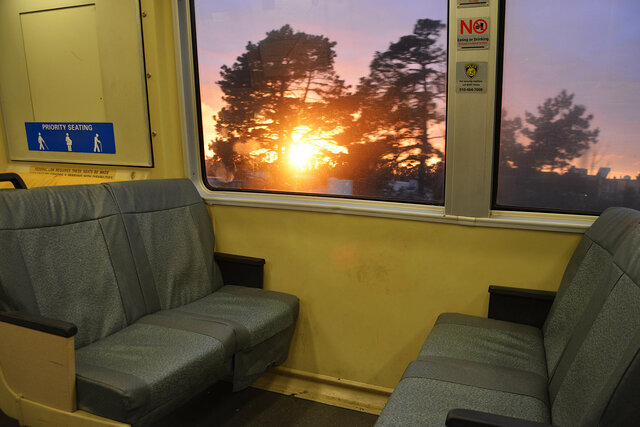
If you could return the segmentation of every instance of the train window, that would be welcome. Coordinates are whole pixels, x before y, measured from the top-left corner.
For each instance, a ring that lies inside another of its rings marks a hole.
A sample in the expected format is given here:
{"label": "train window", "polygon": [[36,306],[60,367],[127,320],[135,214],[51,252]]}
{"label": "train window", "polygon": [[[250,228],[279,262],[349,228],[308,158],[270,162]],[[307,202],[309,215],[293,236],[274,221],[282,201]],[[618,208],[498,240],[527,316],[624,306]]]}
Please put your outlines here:
{"label": "train window", "polygon": [[192,4],[201,129],[205,183],[212,189],[299,193],[414,202],[440,205],[444,204],[444,175],[447,48],[447,1],[441,0],[396,2],[392,0],[310,0],[306,1],[280,0],[194,0]]}
{"label": "train window", "polygon": [[494,209],[536,210],[585,213],[598,213],[610,206],[640,207],[640,146],[637,141],[640,130],[640,122],[637,118],[637,106],[640,95],[640,58],[637,54],[640,41],[640,28],[635,21],[640,11],[640,4],[635,0],[602,1],[598,0],[575,0],[561,1],[546,0],[531,2],[510,2],[506,5],[505,16],[501,120],[499,130],[499,155],[496,162],[497,183],[494,192]]}

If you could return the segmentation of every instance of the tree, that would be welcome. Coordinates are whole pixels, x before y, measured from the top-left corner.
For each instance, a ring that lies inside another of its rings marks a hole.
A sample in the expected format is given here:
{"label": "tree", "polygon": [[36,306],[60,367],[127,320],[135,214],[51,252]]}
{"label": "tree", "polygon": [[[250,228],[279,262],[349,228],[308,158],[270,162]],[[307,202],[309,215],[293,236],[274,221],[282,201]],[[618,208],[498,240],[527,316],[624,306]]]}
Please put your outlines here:
{"label": "tree", "polygon": [[[257,43],[248,42],[244,53],[238,57],[232,66],[223,66],[221,70],[221,80],[217,82],[222,89],[225,106],[215,115],[217,138],[211,148],[230,145],[237,154],[239,144],[248,145],[250,149],[242,150],[244,156],[260,156],[259,164],[276,172],[282,169],[285,157],[294,142],[302,140],[310,145],[316,143],[321,156],[329,155],[326,142],[339,126],[344,117],[343,110],[336,107],[346,90],[345,84],[334,71],[335,43],[323,36],[294,31],[288,24],[279,29],[268,32],[263,40]],[[226,154],[225,167],[233,167],[232,156]],[[279,174],[277,185],[282,188],[285,174]]]}
{"label": "tree", "polygon": [[525,149],[524,147],[517,139],[518,132],[522,131],[522,121],[520,117],[516,117],[509,120],[507,111],[503,109],[500,130],[500,152],[499,161],[500,169],[511,168],[520,163]]}
{"label": "tree", "polygon": [[360,104],[360,116],[355,126],[360,132],[360,140],[366,143],[377,142],[377,149],[381,143],[390,148],[383,158],[385,162],[392,163],[395,174],[408,178],[415,178],[418,183],[418,197],[424,197],[429,183],[428,173],[436,169],[435,164],[430,164],[429,160],[433,157],[443,158],[443,153],[436,149],[431,142],[430,126],[444,121],[444,115],[439,107],[439,100],[444,99],[446,55],[444,51],[439,45],[441,31],[446,27],[439,20],[421,19],[416,22],[413,33],[402,37],[384,52],[376,52],[370,67],[370,74],[361,80],[356,96]]}
{"label": "tree", "polygon": [[592,114],[585,115],[586,107],[573,104],[574,94],[568,94],[566,90],[562,90],[556,97],[546,99],[543,104],[539,106],[537,115],[525,111],[525,121],[530,127],[523,128],[521,132],[530,140],[521,156],[521,160],[517,162],[517,166],[527,169],[544,170],[564,170],[570,165],[570,161],[584,154],[592,145],[598,142],[599,129],[591,129]]}

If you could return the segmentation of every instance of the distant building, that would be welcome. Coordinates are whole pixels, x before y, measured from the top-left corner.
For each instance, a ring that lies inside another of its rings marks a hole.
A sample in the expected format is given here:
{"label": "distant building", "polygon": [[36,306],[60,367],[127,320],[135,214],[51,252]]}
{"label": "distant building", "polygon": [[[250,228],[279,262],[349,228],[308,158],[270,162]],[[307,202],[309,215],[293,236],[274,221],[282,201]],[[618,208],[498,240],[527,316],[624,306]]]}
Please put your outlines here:
{"label": "distant building", "polygon": [[571,167],[569,171],[571,173],[573,173],[579,175],[588,175],[588,169],[584,168],[579,168]]}
{"label": "distant building", "polygon": [[601,178],[602,178],[606,179],[608,175],[611,171],[611,168],[607,167],[600,167],[596,175]]}
{"label": "distant building", "polygon": [[327,190],[327,194],[349,195],[353,195],[353,180],[347,180],[339,179],[331,177],[328,181]]}

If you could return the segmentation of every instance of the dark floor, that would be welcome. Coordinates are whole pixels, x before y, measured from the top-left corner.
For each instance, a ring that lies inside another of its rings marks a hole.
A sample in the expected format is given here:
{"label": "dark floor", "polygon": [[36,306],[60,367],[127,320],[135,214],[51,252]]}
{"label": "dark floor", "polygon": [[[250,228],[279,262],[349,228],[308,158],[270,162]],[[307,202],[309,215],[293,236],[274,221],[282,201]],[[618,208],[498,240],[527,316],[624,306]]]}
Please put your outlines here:
{"label": "dark floor", "polygon": [[[345,426],[373,426],[377,416],[336,407],[293,397],[251,388],[235,393],[231,393],[231,383],[220,382],[159,422],[154,427],[209,427],[213,426],[226,427],[254,426],[275,427],[311,426],[316,427]],[[0,427],[17,427],[19,423],[0,412]]]}

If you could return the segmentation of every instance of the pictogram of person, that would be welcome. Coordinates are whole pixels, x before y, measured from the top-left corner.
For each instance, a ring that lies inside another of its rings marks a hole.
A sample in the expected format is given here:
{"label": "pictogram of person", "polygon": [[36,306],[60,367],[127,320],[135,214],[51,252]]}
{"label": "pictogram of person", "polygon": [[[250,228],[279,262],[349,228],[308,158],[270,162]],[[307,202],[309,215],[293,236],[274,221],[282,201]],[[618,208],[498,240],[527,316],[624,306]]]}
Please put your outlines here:
{"label": "pictogram of person", "polygon": [[98,152],[98,153],[102,152],[102,145],[100,140],[98,139],[99,135],[97,132],[94,138],[94,152]]}
{"label": "pictogram of person", "polygon": [[73,151],[72,150],[72,142],[71,138],[70,138],[68,133],[66,133],[66,137],[65,139],[68,149],[69,152]]}
{"label": "pictogram of person", "polygon": [[48,150],[48,146],[47,146],[45,141],[40,132],[38,132],[38,136],[39,150]]}

